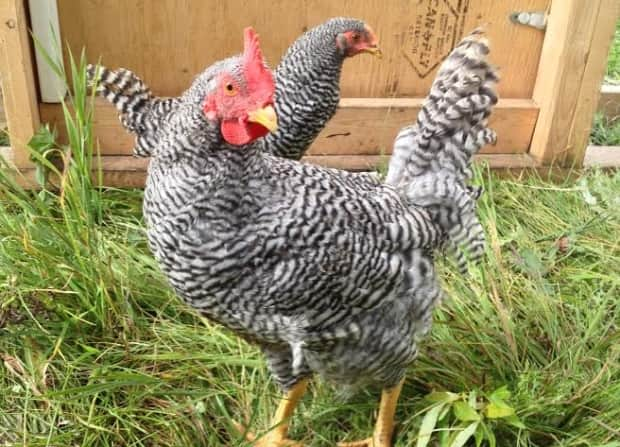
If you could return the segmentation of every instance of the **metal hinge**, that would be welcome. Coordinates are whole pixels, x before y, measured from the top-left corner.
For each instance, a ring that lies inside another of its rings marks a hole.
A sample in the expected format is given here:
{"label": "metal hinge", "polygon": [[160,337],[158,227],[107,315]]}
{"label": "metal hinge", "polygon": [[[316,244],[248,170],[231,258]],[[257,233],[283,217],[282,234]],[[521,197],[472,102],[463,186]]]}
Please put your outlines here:
{"label": "metal hinge", "polygon": [[529,12],[523,11],[516,11],[511,13],[509,17],[513,23],[533,27],[537,29],[544,30],[547,24],[547,13],[543,11],[533,11]]}

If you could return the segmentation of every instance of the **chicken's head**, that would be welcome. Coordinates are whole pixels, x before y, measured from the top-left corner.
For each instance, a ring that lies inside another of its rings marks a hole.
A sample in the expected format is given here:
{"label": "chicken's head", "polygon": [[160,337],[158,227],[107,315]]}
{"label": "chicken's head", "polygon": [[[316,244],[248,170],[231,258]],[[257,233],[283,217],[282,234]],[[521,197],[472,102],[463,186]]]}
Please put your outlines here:
{"label": "chicken's head", "polygon": [[359,20],[348,19],[348,23],[346,22],[346,28],[337,34],[336,40],[336,44],[341,53],[348,58],[364,52],[373,54],[380,57],[382,54],[378,46],[378,39],[370,26]]}
{"label": "chicken's head", "polygon": [[225,141],[233,145],[244,145],[264,136],[269,132],[277,130],[277,119],[273,104],[275,85],[272,73],[266,65],[262,55],[257,34],[252,28],[246,28],[244,32],[244,52],[242,56],[235,59],[235,64],[228,64],[217,74],[204,100],[203,111],[207,120],[219,122],[222,136]]}

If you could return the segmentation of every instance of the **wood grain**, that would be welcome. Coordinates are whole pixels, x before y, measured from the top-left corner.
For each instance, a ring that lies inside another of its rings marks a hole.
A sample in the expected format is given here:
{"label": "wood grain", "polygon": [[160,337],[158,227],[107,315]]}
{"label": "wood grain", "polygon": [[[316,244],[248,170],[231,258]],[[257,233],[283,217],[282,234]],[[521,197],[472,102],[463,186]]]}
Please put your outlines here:
{"label": "wood grain", "polygon": [[617,169],[620,168],[620,148],[616,146],[587,146],[586,153],[584,159],[583,166],[587,168],[597,167],[598,168],[613,168]]}
{"label": "wood grain", "polygon": [[37,94],[35,82],[34,68],[26,15],[23,0],[2,0],[0,4],[0,78],[2,82],[4,105],[13,152],[13,162],[18,168],[32,166],[28,156],[27,144],[39,126],[39,115]]}
{"label": "wood grain", "polygon": [[615,120],[620,119],[620,85],[604,85],[601,89],[601,93],[597,110],[606,116],[607,118]]}
{"label": "wood grain", "polygon": [[[319,136],[309,151],[310,155],[369,155],[390,154],[394,139],[400,129],[414,121],[421,103],[421,99],[350,98],[342,100],[338,112]],[[529,100],[508,99],[500,101],[491,118],[490,124],[498,134],[498,144],[482,150],[487,153],[523,153],[528,150],[533,129],[537,120],[538,108]],[[104,100],[100,99],[96,102],[94,129],[100,145],[101,153],[107,155],[131,155],[134,142],[133,138],[123,130],[118,120],[115,109]],[[40,111],[42,120],[56,125],[61,141],[66,141],[66,133],[62,124],[62,110],[59,104],[40,104]]]}
{"label": "wood grain", "polygon": [[563,164],[570,166],[581,166],[584,160],[587,146],[589,142],[593,116],[599,103],[601,86],[606,70],[609,51],[616,29],[616,23],[620,14],[620,0],[602,0],[595,18],[595,25],[589,46],[583,76],[578,95],[577,105],[571,126],[567,153]]}
{"label": "wood grain", "polygon": [[513,11],[547,10],[550,0],[366,0],[303,0],[266,2],[262,0],[58,0],[59,16],[63,42],[67,41],[75,54],[85,47],[89,61],[101,60],[107,67],[128,67],[144,78],[158,95],[176,96],[188,86],[196,74],[215,61],[240,52],[242,48],[242,29],[252,24],[260,34],[266,58],[275,66],[287,47],[305,30],[335,16],[352,16],[367,20],[379,37],[384,54],[382,61],[363,54],[346,62],[342,78],[343,97],[421,97],[426,94],[434,77],[436,66],[463,34],[485,23],[493,46],[492,61],[502,68],[503,81],[499,87],[501,97],[509,98],[530,98],[534,85],[544,33],[533,28],[511,24],[508,18]]}
{"label": "wood grain", "polygon": [[533,98],[540,107],[540,112],[532,140],[530,154],[546,165],[554,163],[581,165],[595,108],[597,103],[609,46],[614,29],[620,3],[618,0],[553,0],[541,57],[542,62],[539,68]]}

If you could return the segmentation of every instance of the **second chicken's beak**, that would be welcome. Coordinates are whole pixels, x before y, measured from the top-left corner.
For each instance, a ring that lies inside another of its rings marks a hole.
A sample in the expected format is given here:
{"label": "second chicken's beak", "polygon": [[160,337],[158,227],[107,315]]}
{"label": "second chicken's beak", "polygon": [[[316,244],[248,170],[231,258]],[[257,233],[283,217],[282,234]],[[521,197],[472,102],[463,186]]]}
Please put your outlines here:
{"label": "second chicken's beak", "polygon": [[252,122],[258,123],[273,133],[277,131],[278,127],[278,123],[277,116],[274,109],[272,105],[269,105],[251,112],[248,115],[248,120]]}
{"label": "second chicken's beak", "polygon": [[369,53],[381,59],[383,54],[382,53],[381,49],[376,46],[372,46],[374,47],[368,47],[363,49],[362,51],[365,52]]}
{"label": "second chicken's beak", "polygon": [[378,45],[378,39],[376,35],[372,29],[368,24],[364,26],[366,33],[368,45],[360,51],[364,52],[369,53],[379,58],[382,58],[382,52]]}

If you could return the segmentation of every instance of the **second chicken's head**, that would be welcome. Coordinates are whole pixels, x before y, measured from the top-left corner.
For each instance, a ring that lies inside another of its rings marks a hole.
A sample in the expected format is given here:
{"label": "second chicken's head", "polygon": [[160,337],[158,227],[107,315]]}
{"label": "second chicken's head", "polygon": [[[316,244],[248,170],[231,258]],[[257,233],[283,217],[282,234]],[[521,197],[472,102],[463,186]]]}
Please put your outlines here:
{"label": "second chicken's head", "polygon": [[336,45],[341,54],[346,57],[351,57],[361,53],[370,53],[380,57],[382,54],[378,46],[378,39],[371,27],[361,20],[344,18],[335,18],[326,23],[331,26],[337,31],[336,38]]}

